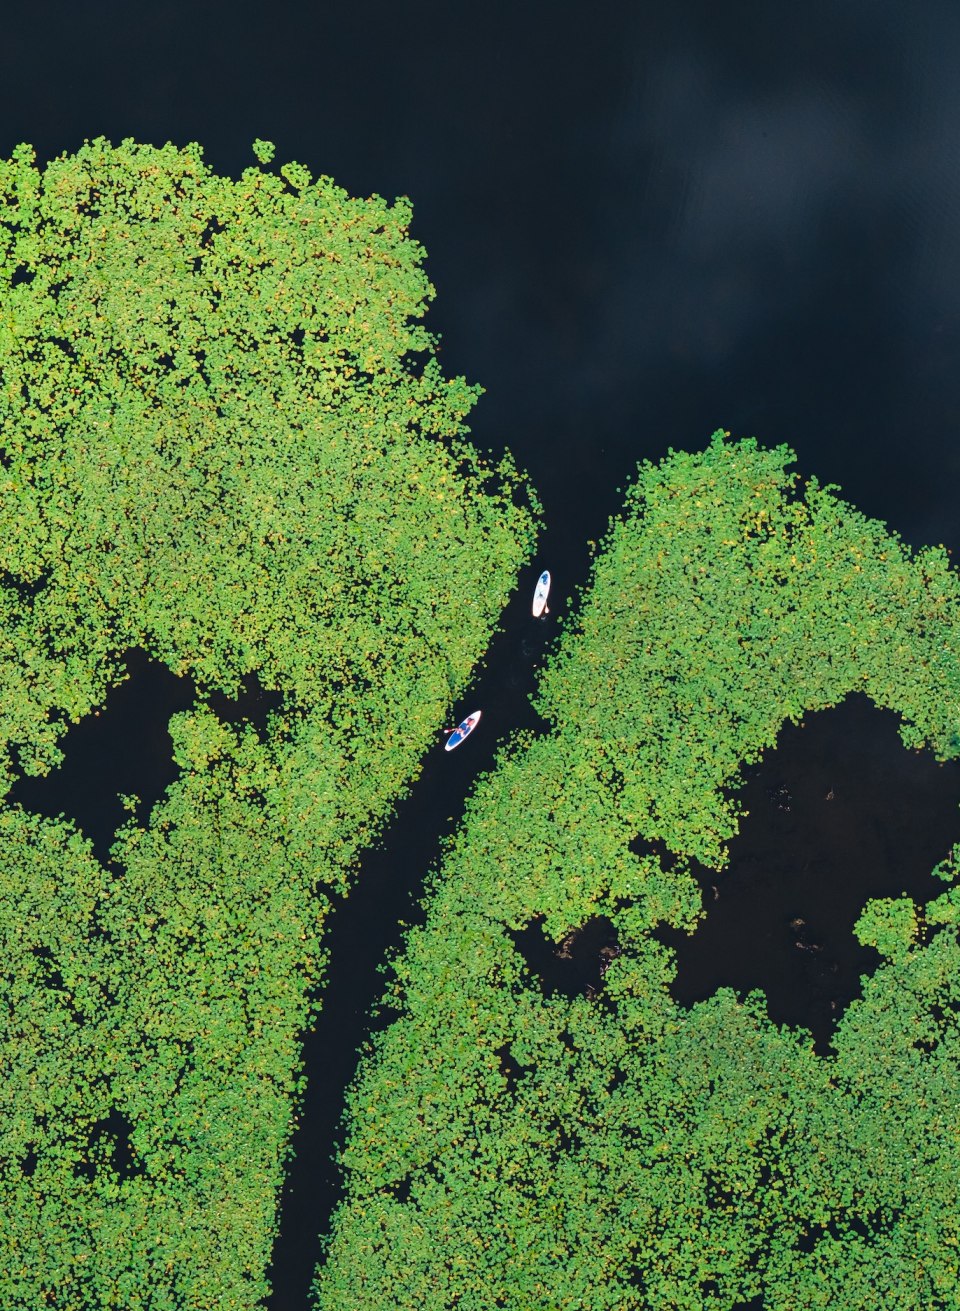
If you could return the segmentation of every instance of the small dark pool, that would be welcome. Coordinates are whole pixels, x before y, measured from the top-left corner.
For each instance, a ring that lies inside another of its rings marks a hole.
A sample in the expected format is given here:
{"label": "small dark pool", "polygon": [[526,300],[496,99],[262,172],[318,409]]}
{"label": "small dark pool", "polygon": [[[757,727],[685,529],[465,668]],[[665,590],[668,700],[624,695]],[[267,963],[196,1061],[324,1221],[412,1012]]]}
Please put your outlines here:
{"label": "small dark pool", "polygon": [[868,899],[907,895],[922,903],[942,893],[946,886],[930,872],[960,838],[960,762],[938,763],[929,751],[908,751],[901,745],[894,713],[877,709],[864,695],[853,695],[836,708],[807,716],[803,726],[785,725],[776,747],[757,765],[747,769],[740,796],[748,812],[730,849],[730,864],[722,874],[700,870],[706,916],[692,935],[664,929],[657,935],[676,951],[678,971],[673,991],[676,999],[688,1006],[727,985],[741,993],[762,988],[773,1021],[810,1028],[819,1051],[826,1052],[838,1018],[861,990],[860,979],[879,965],[878,953],[857,943],[852,928]]}

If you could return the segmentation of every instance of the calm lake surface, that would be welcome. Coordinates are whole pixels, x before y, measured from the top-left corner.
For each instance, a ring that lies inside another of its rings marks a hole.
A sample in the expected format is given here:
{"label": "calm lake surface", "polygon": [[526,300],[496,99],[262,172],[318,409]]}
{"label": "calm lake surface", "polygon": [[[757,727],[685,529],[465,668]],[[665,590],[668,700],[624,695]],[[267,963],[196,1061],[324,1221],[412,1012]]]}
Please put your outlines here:
{"label": "calm lake surface", "polygon": [[[408,194],[438,296],[429,325],[443,336],[442,364],[488,389],[472,420],[479,446],[512,449],[537,486],[547,513],[541,556],[564,596],[587,578],[589,541],[600,537],[638,460],[703,445],[715,427],[796,448],[801,472],[840,484],[846,497],[914,543],[960,544],[955,508],[960,477],[960,81],[955,70],[960,14],[954,4],[834,0],[792,9],[755,3],[505,5],[250,6],[172,2],[148,7],[52,5],[8,20],[0,101],[0,152],[25,139],[46,159],[100,134],[155,142],[199,140],[214,168],[235,174],[253,161],[249,143],[258,136],[355,193]],[[496,739],[535,719],[526,704],[543,640],[525,628],[525,603],[513,606],[476,691],[484,730],[457,756],[431,760],[353,898],[334,919],[330,1002],[306,1054],[312,1075],[277,1247],[275,1308],[301,1307],[336,1187],[328,1163],[340,1100],[380,982],[375,970],[478,770],[489,764]],[[84,757],[67,763],[85,777],[130,725],[129,742],[155,743],[156,760],[137,776],[164,778],[163,734],[136,732],[140,712],[127,700],[116,729],[88,736]],[[888,779],[876,781],[878,802],[899,832],[911,820],[892,748]],[[101,791],[76,796],[76,818],[102,829],[119,785],[105,776]],[[849,877],[869,897],[869,870],[851,845]],[[736,932],[750,940],[753,900],[743,897]],[[134,692],[156,706],[159,683],[145,676]],[[801,1015],[804,995],[798,984],[783,1005]]]}

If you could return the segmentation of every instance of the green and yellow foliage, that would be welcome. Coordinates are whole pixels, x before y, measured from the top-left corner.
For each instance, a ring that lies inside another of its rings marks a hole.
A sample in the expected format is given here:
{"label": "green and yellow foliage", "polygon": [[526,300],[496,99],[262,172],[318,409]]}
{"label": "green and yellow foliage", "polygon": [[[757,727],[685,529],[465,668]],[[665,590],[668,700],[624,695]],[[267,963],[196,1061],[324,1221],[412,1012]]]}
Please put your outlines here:
{"label": "green and yellow foliage", "polygon": [[[316,1280],[320,1311],[426,1310],[730,1311],[760,1296],[767,1311],[912,1311],[959,1306],[960,1034],[960,901],[954,886],[923,911],[905,899],[866,906],[857,929],[885,958],[841,1020],[829,1058],[817,1056],[808,1033],[771,1024],[761,993],[740,997],[727,988],[688,1010],[672,1000],[673,956],[651,933],[661,923],[692,928],[701,910],[690,857],[722,870],[740,818],[735,796],[741,766],[774,744],[781,725],[859,691],[901,714],[905,745],[929,744],[942,760],[955,754],[960,678],[960,586],[941,548],[914,553],[815,481],[798,488],[787,449],[766,450],[716,434],[706,451],[644,466],[598,558],[575,625],[567,630],[541,682],[538,704],[550,731],[513,742],[479,786],[430,890],[424,925],[410,930],[386,999],[400,1017],[371,1043],[348,1101],[342,1162],[347,1188]],[[613,920],[621,948],[595,997],[549,993],[531,975],[511,935],[535,921],[555,943],[598,914]],[[668,868],[643,846],[637,839],[662,841],[674,856]]]}
{"label": "green and yellow foliage", "polygon": [[[511,462],[488,463],[468,444],[464,422],[479,389],[442,376],[422,317],[431,295],[405,201],[357,200],[297,164],[246,170],[238,181],[213,174],[194,144],[181,150],[97,141],[40,169],[26,146],[0,164],[0,771],[7,794],[19,768],[42,775],[58,763],[64,729],[100,704],[139,647],[197,685],[195,707],[170,721],[179,776],[143,825],[128,823],[105,870],[71,822],[41,819],[8,802],[1,810],[0,934],[5,970],[0,1093],[0,1299],[4,1307],[251,1308],[264,1297],[282,1165],[300,1090],[299,1042],[323,983],[323,922],[331,894],[346,891],[355,857],[382,825],[482,653],[532,541],[535,506]],[[250,674],[282,697],[264,735],[219,721],[206,700],[212,689],[233,694]],[[273,147],[258,141],[256,155],[266,165]]]}

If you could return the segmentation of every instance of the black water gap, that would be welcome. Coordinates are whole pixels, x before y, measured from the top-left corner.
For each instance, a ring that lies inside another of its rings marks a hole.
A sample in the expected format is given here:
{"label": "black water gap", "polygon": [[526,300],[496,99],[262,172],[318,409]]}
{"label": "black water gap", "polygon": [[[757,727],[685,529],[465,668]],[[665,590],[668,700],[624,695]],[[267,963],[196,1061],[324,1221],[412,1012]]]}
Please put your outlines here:
{"label": "black water gap", "polygon": [[578,927],[571,929],[558,944],[544,935],[541,918],[534,919],[523,929],[510,934],[516,948],[523,957],[528,969],[536,980],[545,996],[561,994],[572,1000],[579,996],[593,997],[602,990],[604,976],[611,961],[621,953],[614,923],[605,916],[594,916]]}
{"label": "black water gap", "polygon": [[142,1167],[137,1161],[130,1142],[133,1127],[128,1118],[113,1107],[107,1116],[93,1124],[88,1132],[83,1159],[75,1167],[75,1177],[94,1181],[100,1172],[115,1173],[121,1181],[143,1175]]}
{"label": "black water gap", "polygon": [[[53,819],[61,814],[72,820],[91,841],[96,858],[107,867],[118,827],[127,819],[119,794],[134,795],[141,801],[135,812],[138,822],[146,823],[151,809],[178,775],[167,724],[173,714],[190,708],[198,699],[192,679],[178,676],[141,649],[133,649],[125,659],[127,678],[109,690],[104,705],[68,729],[60,745],[65,757],[61,765],[45,777],[21,776],[10,791],[9,802]],[[268,715],[280,708],[280,693],[262,688],[255,676],[249,676],[235,699],[213,691],[206,698],[211,707],[225,723],[251,723],[259,732],[264,731]]]}
{"label": "black water gap", "polygon": [[929,750],[905,750],[897,731],[899,718],[856,693],[835,708],[807,715],[802,726],[787,724],[760,763],[746,768],[739,796],[748,813],[731,845],[729,867],[720,874],[699,868],[705,916],[691,936],[665,927],[655,935],[676,952],[677,974],[672,992],[687,1007],[727,985],[741,994],[761,988],[773,1022],[809,1028],[819,1054],[827,1054],[837,1021],[852,1000],[861,995],[861,976],[872,974],[881,961],[877,951],[860,945],[851,930],[870,898],[909,896],[921,904],[945,892],[945,884],[930,872],[960,838],[960,762],[938,763]]}

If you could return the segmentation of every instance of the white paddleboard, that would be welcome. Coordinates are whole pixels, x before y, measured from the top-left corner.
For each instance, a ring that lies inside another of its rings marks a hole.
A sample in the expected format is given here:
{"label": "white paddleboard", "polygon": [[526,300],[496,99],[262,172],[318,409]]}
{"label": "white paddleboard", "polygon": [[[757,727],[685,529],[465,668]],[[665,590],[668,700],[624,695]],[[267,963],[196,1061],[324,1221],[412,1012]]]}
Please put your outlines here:
{"label": "white paddleboard", "polygon": [[539,617],[545,613],[549,613],[547,603],[551,582],[550,572],[545,570],[538,579],[532,603],[532,613],[534,617]]}
{"label": "white paddleboard", "polygon": [[451,751],[461,744],[472,732],[481,718],[481,711],[478,710],[463,720],[450,735],[445,745],[445,751]]}

